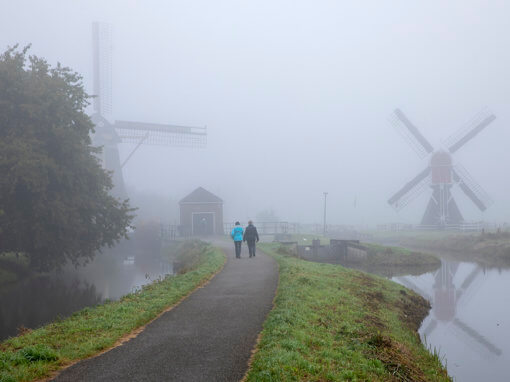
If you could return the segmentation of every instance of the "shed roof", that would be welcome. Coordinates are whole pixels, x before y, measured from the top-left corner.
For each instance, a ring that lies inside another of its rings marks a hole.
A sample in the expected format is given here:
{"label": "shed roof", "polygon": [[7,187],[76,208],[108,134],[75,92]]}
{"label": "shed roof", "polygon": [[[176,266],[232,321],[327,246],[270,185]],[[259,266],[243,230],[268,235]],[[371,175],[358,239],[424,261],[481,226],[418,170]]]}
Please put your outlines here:
{"label": "shed roof", "polygon": [[216,203],[220,204],[223,203],[222,199],[201,187],[199,187],[182,199],[180,200],[179,204],[196,203]]}

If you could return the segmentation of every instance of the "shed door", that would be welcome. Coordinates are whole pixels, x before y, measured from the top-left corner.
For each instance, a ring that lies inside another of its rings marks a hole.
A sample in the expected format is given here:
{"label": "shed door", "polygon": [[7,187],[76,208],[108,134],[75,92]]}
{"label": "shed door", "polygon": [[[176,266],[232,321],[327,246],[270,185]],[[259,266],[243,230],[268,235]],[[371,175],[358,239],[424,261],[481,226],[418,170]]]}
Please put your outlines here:
{"label": "shed door", "polygon": [[214,212],[206,212],[204,213],[193,213],[193,235],[207,235],[214,234]]}

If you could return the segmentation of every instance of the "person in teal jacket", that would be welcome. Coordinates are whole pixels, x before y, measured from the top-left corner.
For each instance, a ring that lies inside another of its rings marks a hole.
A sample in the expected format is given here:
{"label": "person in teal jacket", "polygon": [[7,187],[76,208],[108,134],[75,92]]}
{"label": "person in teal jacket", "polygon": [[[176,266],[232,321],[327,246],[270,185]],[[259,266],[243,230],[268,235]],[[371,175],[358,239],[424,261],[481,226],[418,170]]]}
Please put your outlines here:
{"label": "person in teal jacket", "polygon": [[236,221],[235,223],[235,227],[233,228],[231,232],[231,236],[234,241],[236,258],[240,258],[241,252],[241,247],[243,239],[244,231],[239,222],[240,221]]}

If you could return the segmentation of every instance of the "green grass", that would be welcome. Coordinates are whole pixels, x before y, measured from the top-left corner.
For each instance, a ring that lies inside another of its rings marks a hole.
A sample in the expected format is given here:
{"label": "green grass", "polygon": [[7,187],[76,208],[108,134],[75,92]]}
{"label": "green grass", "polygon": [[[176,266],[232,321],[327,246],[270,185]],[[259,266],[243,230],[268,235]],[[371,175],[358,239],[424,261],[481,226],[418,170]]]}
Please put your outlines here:
{"label": "green grass", "polygon": [[474,233],[451,233],[442,237],[424,236],[423,235],[409,236],[401,238],[402,244],[431,250],[444,251],[454,255],[461,260],[475,261],[486,266],[505,267],[510,267],[510,232],[506,231],[500,231],[498,232]]}
{"label": "green grass", "polygon": [[[381,267],[396,267],[400,266],[407,267],[415,267],[426,266],[439,267],[441,263],[440,259],[434,255],[416,251],[400,247],[386,246],[369,243],[359,243],[367,253],[366,258],[359,258],[356,262],[367,267],[372,267],[376,266]],[[292,235],[292,239],[285,242],[289,243],[294,242],[301,246],[306,245],[311,245],[313,239],[321,239],[321,245],[329,245],[329,239],[320,236],[306,235]],[[280,252],[282,254],[295,252],[295,247],[289,247],[283,243]],[[343,260],[347,262],[348,260]]]}
{"label": "green grass", "polygon": [[0,381],[29,381],[46,377],[55,371],[74,361],[89,357],[111,347],[120,339],[155,318],[159,313],[176,303],[219,270],[224,264],[225,256],[219,249],[203,246],[201,260],[195,268],[185,273],[163,279],[143,287],[141,291],[127,295],[120,300],[84,309],[61,321],[55,322],[17,337],[6,340],[0,344]]}
{"label": "green grass", "polygon": [[261,249],[275,258],[279,265],[280,279],[274,308],[268,316],[246,380],[259,382],[264,381],[451,381],[437,354],[429,353],[421,342],[416,330],[429,309],[428,303],[421,297],[401,286],[385,279],[335,265],[308,262],[289,256],[282,256],[277,253],[278,243],[260,245]]}
{"label": "green grass", "polygon": [[390,266],[412,266],[433,265],[440,266],[441,262],[439,258],[431,254],[415,251],[400,247],[386,246],[368,243],[361,244],[368,250],[367,262],[371,265]]}

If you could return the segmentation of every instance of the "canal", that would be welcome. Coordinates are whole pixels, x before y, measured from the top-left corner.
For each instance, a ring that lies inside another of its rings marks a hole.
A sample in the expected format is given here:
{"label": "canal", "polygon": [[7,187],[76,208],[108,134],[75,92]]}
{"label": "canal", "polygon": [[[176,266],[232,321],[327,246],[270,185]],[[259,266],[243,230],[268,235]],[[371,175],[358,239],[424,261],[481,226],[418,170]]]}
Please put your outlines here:
{"label": "canal", "polygon": [[452,260],[448,256],[439,254],[442,260],[441,269],[416,276],[399,276],[391,279],[415,291],[430,301],[433,308],[423,322],[419,332],[423,342],[432,349],[436,349],[442,357],[450,375],[457,381],[466,382],[487,380],[488,381],[508,381],[508,365],[510,350],[510,307],[503,296],[510,288],[510,270],[494,269],[485,268],[477,264]]}
{"label": "canal", "polygon": [[0,340],[16,335],[27,328],[32,329],[67,316],[85,307],[97,305],[107,300],[116,300],[127,294],[138,290],[144,285],[169,274],[173,274],[172,262],[160,257],[124,256],[112,251],[106,251],[95,257],[94,261],[85,266],[79,267],[68,266],[60,271],[54,271],[48,274],[36,275],[24,278],[16,282],[5,285],[0,288]]}

